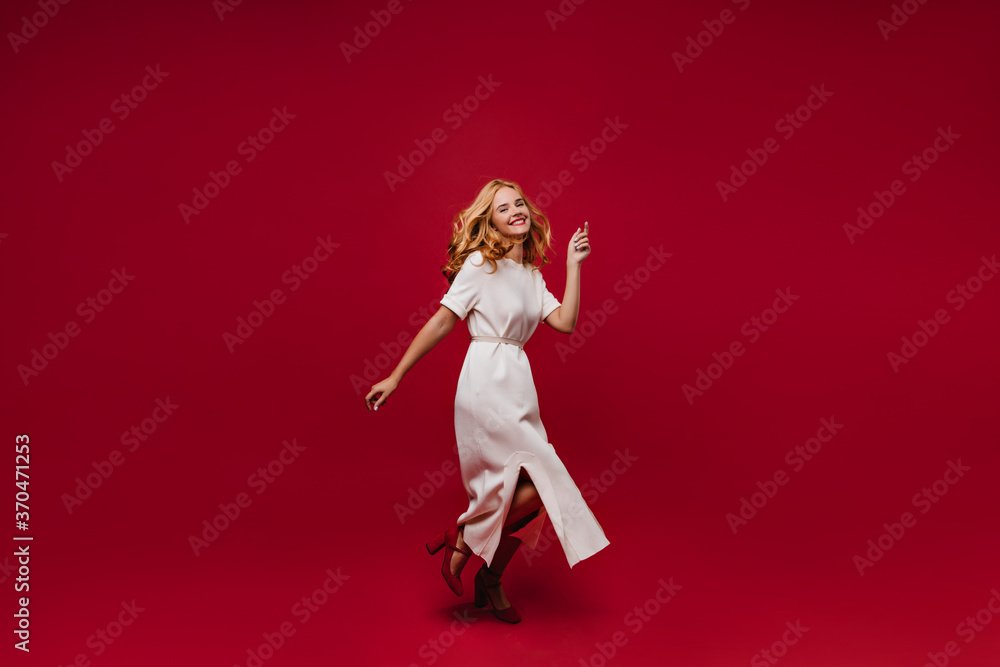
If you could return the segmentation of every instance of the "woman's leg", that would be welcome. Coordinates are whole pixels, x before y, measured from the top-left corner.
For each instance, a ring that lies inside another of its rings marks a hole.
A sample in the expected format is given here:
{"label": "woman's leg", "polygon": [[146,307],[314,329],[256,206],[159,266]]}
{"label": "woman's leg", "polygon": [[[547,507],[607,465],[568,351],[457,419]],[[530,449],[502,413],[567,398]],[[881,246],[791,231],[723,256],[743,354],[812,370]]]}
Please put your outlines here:
{"label": "woman's leg", "polygon": [[[542,506],[541,500],[531,479],[525,471],[521,469],[518,481],[506,519],[504,531],[509,533],[514,532],[527,523]],[[512,531],[507,529],[513,527]]]}
{"label": "woman's leg", "polygon": [[[542,505],[541,500],[530,478],[522,468],[503,529],[503,534],[490,570],[498,575],[502,573],[522,542],[509,536],[523,527],[536,517]],[[458,577],[470,556],[452,550],[450,564],[451,572]],[[467,550],[464,535],[463,526],[460,526],[456,543],[460,549]]]}
{"label": "woman's leg", "polygon": [[511,560],[522,543],[519,539],[506,534],[501,540],[495,553],[493,561],[489,567],[490,571],[499,577],[504,571]]}
{"label": "woman's leg", "polygon": [[500,610],[506,609],[511,606],[500,584],[500,578],[521,544],[520,539],[505,534],[501,539],[495,552],[493,560],[489,567],[483,566],[482,575],[484,583],[489,587],[489,594],[495,609]]}
{"label": "woman's leg", "polygon": [[508,513],[502,536],[489,567],[483,573],[483,579],[492,594],[494,607],[499,610],[505,609],[511,606],[500,585],[500,578],[522,543],[519,539],[511,535],[520,530],[537,517],[542,507],[542,503],[535,487],[529,476],[522,469],[512,503]]}
{"label": "woman's leg", "polygon": [[[449,567],[453,575],[460,576],[465,565],[470,556],[459,551],[449,550],[450,554]],[[464,540],[464,525],[458,526],[456,545],[461,551],[470,552]]]}

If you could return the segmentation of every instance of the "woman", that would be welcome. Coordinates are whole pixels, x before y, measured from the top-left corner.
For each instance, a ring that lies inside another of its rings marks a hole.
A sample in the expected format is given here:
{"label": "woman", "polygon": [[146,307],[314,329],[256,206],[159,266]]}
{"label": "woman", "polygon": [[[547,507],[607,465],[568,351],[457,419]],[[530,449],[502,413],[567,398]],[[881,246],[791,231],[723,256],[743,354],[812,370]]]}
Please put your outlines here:
{"label": "woman", "polygon": [[441,270],[452,285],[440,301],[442,306],[417,335],[390,376],[372,387],[364,402],[370,411],[384,405],[408,370],[450,332],[458,319],[466,319],[471,339],[458,382],[455,404],[455,424],[463,482],[470,504],[454,526],[426,544],[431,555],[446,545],[441,574],[456,595],[462,595],[461,571],[472,552],[486,561],[475,577],[475,605],[490,603],[498,619],[517,624],[522,618],[506,599],[500,584],[501,575],[522,542],[534,548],[546,515],[551,519],[570,567],[608,545],[608,540],[545,434],[530,366],[523,347],[541,320],[561,333],[572,333],[578,318],[581,263],[591,252],[588,223],[575,231],[568,250],[566,291],[561,303],[547,289],[539,269],[546,264],[551,237],[548,219],[529,202],[516,182],[494,180],[485,185],[470,206],[456,216],[447,265]]}

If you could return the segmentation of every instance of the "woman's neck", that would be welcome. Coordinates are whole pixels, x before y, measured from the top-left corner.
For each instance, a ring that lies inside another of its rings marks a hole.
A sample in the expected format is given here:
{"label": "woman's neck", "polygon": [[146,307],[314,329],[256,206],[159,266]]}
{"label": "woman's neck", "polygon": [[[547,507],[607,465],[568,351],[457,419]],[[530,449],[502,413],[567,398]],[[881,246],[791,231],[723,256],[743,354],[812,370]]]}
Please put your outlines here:
{"label": "woman's neck", "polygon": [[517,243],[509,250],[504,257],[515,261],[519,263],[523,263],[523,247],[522,243]]}

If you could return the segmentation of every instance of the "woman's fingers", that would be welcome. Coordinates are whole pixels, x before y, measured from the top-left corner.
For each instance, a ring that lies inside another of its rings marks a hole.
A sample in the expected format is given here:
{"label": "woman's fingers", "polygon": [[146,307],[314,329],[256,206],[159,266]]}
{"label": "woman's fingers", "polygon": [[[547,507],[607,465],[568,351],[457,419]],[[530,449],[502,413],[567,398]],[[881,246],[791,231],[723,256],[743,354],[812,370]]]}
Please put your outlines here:
{"label": "woman's fingers", "polygon": [[365,398],[365,406],[368,411],[372,411],[373,407],[377,411],[378,407],[387,403],[388,393],[386,393],[373,387],[372,391],[367,394]]}
{"label": "woman's fingers", "polygon": [[589,244],[589,222],[585,222],[583,228],[578,228],[574,234],[572,240],[572,247],[575,252],[582,253],[579,257],[581,260],[591,252],[591,248]]}

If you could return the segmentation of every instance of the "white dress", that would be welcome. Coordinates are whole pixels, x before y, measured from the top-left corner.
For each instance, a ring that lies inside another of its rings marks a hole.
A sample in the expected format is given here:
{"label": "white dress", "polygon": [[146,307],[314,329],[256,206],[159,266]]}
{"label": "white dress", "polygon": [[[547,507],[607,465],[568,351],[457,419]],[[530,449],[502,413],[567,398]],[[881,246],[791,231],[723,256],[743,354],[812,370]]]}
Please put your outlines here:
{"label": "white dress", "polygon": [[469,506],[456,523],[465,525],[464,540],[487,564],[491,564],[522,467],[531,478],[544,506],[536,518],[515,534],[526,546],[535,547],[546,516],[550,518],[570,567],[606,547],[610,543],[548,438],[540,418],[538,400],[528,359],[520,344],[528,340],[538,325],[561,304],[547,289],[539,269],[506,258],[498,260],[495,272],[479,250],[468,256],[441,303],[466,322],[470,336],[486,338],[470,341],[458,382],[455,403],[455,424],[462,478],[469,498]]}

